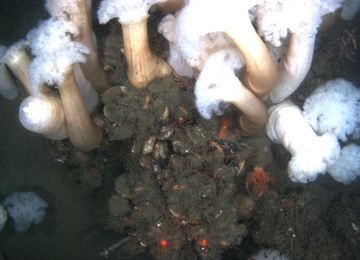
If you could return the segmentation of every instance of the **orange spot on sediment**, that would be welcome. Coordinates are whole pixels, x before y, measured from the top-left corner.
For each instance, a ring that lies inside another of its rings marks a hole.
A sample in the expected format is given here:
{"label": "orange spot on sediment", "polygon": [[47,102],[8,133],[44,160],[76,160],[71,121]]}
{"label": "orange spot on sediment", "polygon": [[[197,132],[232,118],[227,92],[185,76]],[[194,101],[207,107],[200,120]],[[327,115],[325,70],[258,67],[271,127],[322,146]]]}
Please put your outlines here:
{"label": "orange spot on sediment", "polygon": [[266,153],[270,152],[270,150],[269,146],[265,145],[263,148],[263,152]]}
{"label": "orange spot on sediment", "polygon": [[161,246],[165,247],[166,245],[167,247],[167,241],[163,239],[160,241]]}
{"label": "orange spot on sediment", "polygon": [[207,240],[206,239],[202,239],[201,241],[201,245],[204,246],[208,245],[207,244]]}

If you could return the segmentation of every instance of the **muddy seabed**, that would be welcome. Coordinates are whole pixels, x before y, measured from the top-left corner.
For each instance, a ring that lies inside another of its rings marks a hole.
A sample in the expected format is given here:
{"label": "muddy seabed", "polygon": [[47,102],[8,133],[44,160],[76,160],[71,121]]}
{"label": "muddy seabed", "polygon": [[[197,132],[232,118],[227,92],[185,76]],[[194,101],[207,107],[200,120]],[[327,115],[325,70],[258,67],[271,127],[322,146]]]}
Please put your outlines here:
{"label": "muddy seabed", "polygon": [[[286,169],[290,154],[280,145],[272,144],[263,132],[253,138],[241,137],[237,124],[238,111],[230,107],[224,116],[207,121],[201,118],[196,110],[190,82],[169,77],[154,80],[146,90],[135,90],[127,83],[124,57],[120,49],[122,45],[120,26],[114,21],[105,26],[94,25],[98,37],[101,60],[108,71],[113,87],[101,96],[102,103],[93,114],[94,121],[103,128],[104,138],[99,148],[90,153],[77,152],[67,140],[54,142],[27,131],[20,124],[17,117],[18,106],[25,96],[22,92],[16,100],[8,101],[0,97],[2,123],[0,129],[0,201],[15,191],[36,191],[49,205],[45,219],[25,234],[17,234],[10,220],[0,235],[0,251],[8,259],[101,259],[99,253],[120,241],[120,245],[108,253],[109,259],[194,259],[199,258],[246,259],[263,247],[278,250],[293,259],[355,259],[360,257],[360,234],[354,230],[352,224],[360,225],[360,179],[346,185],[335,182],[327,175],[318,177],[316,181],[306,184],[293,183],[289,180]],[[299,90],[292,97],[292,101],[301,106],[303,101],[318,85],[340,76],[360,87],[359,50],[355,54],[356,63],[345,57],[336,41],[360,23],[359,14],[351,22],[340,21],[329,30],[318,33],[312,68]],[[268,188],[260,193],[249,184],[247,176],[256,167],[263,167],[274,180],[268,183]],[[156,31],[157,17],[152,16],[149,23],[150,46],[162,58],[167,58],[167,43]],[[31,7],[42,17],[46,17],[40,3]],[[4,45],[25,37],[25,31],[20,37],[17,32]],[[34,21],[31,27],[35,26],[39,16],[30,16]],[[220,129],[226,123],[228,130]],[[6,29],[0,28],[2,35]]]}

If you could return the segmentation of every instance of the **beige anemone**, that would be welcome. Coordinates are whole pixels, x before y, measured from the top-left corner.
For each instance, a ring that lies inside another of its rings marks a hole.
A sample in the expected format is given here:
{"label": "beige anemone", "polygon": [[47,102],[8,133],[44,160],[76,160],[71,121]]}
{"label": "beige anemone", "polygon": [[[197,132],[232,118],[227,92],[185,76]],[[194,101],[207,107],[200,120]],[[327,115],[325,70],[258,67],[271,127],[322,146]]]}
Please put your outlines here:
{"label": "beige anemone", "polygon": [[124,0],[103,0],[98,11],[98,15],[100,23],[105,23],[113,18],[117,18],[122,27],[123,40],[124,44],[124,51],[127,63],[127,76],[131,85],[136,88],[144,88],[156,77],[162,77],[168,75],[172,72],[171,66],[166,62],[157,56],[151,51],[149,46],[147,26],[148,12],[149,7],[158,2],[166,2],[163,0]]}
{"label": "beige anemone", "polygon": [[110,88],[106,73],[105,72],[99,63],[98,54],[95,44],[95,35],[92,28],[91,13],[92,0],[47,0],[46,7],[52,16],[58,18],[56,19],[70,20],[78,30],[78,34],[73,36],[73,40],[81,43],[88,48],[89,52],[86,55],[86,61],[79,64],[80,65],[85,77],[91,84],[94,89],[99,93],[101,93]]}

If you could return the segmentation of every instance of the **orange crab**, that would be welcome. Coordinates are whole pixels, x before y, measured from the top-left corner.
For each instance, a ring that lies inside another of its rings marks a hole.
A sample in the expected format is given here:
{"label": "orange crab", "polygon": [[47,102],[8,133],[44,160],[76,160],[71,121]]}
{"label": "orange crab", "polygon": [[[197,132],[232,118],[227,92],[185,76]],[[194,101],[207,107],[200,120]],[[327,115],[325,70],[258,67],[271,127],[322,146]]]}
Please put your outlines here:
{"label": "orange crab", "polygon": [[267,172],[261,167],[254,167],[253,172],[249,173],[247,177],[247,184],[251,185],[251,186],[257,194],[259,198],[260,197],[261,197],[268,188],[268,183],[274,181],[274,178],[270,176],[271,175]]}

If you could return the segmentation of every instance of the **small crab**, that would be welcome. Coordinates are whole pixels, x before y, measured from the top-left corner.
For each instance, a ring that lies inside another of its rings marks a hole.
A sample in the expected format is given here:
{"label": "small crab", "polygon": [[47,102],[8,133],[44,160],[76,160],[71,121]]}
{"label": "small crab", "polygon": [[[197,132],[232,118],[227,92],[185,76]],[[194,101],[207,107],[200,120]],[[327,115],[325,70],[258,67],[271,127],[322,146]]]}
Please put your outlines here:
{"label": "small crab", "polygon": [[357,25],[350,33],[346,30],[345,31],[348,36],[347,42],[353,44],[355,50],[357,50],[357,39],[359,35],[357,34],[356,33],[356,32],[358,29]]}
{"label": "small crab", "polygon": [[183,90],[193,91],[194,89],[194,81],[190,78],[178,75],[174,69],[171,74],[173,80],[178,83],[180,84],[180,88],[185,89]]}
{"label": "small crab", "polygon": [[355,27],[350,33],[346,29],[345,31],[346,35],[339,37],[335,39],[334,43],[336,42],[338,45],[340,49],[340,53],[339,54],[340,58],[346,58],[353,62],[356,62],[355,56],[357,49],[357,41],[358,35],[356,32],[358,28],[359,27]]}

